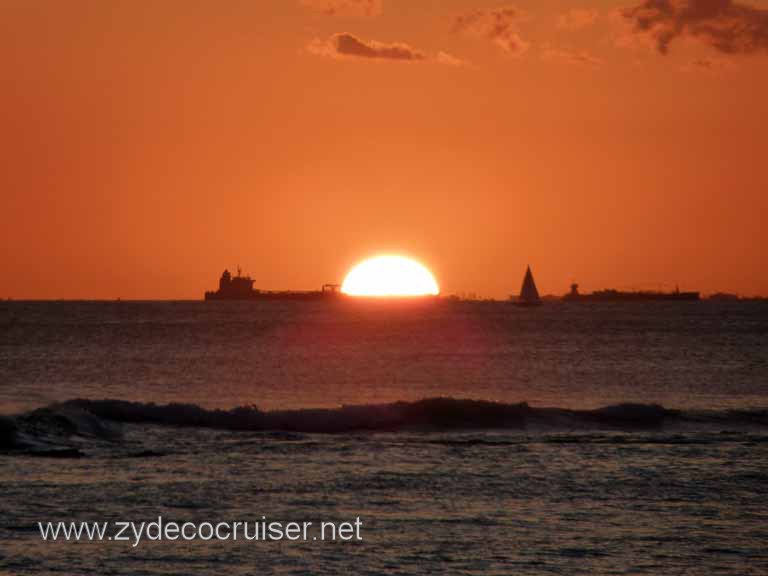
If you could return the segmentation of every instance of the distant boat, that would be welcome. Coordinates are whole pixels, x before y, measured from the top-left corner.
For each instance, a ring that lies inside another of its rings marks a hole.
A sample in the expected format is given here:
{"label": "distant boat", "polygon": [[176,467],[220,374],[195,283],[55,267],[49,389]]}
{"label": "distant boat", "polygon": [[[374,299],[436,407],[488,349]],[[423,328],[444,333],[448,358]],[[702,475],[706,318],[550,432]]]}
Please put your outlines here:
{"label": "distant boat", "polygon": [[325,284],[321,290],[307,291],[266,291],[253,288],[254,280],[249,276],[242,276],[240,268],[234,277],[228,270],[224,271],[220,279],[218,291],[206,291],[204,297],[205,301],[224,300],[314,300],[334,298],[341,295],[339,284]]}
{"label": "distant boat", "polygon": [[542,302],[537,289],[530,267],[528,266],[524,277],[519,297],[515,302],[516,305],[523,306],[536,306],[541,305]]}
{"label": "distant boat", "polygon": [[717,301],[737,301],[741,299],[737,294],[732,293],[718,292],[709,295],[708,300]]}
{"label": "distant boat", "polygon": [[628,292],[611,289],[600,290],[586,294],[581,294],[578,290],[578,284],[575,283],[571,285],[571,291],[563,297],[563,300],[569,302],[635,302],[658,301],[699,301],[700,293],[696,291],[681,292],[678,287],[673,292],[643,291]]}

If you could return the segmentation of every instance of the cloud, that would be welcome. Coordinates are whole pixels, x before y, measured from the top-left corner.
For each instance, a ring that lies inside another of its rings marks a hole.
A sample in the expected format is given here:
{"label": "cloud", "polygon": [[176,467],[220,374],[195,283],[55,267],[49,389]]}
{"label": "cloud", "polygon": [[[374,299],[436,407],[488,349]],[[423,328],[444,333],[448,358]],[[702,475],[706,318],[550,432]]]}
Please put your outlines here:
{"label": "cloud", "polygon": [[518,56],[526,52],[531,45],[521,38],[518,31],[518,23],[526,19],[525,14],[516,8],[510,6],[493,9],[476,9],[460,14],[454,19],[453,28],[454,32],[471,34],[477,36],[486,38],[494,43],[506,53]]}
{"label": "cloud", "polygon": [[621,16],[630,24],[632,33],[650,39],[659,53],[667,54],[672,42],[680,38],[692,38],[725,54],[747,54],[759,52],[768,52],[768,10],[754,7],[729,0],[644,0],[639,5],[621,10]]}
{"label": "cloud", "polygon": [[602,66],[603,61],[595,56],[584,50],[580,51],[574,51],[569,49],[557,48],[548,46],[543,49],[541,55],[542,59],[551,61],[555,60],[564,62],[570,64],[584,66],[598,67]]}
{"label": "cloud", "polygon": [[338,16],[375,17],[381,14],[383,9],[382,0],[301,0],[301,4],[305,6],[319,11],[330,16]]}
{"label": "cloud", "polygon": [[426,54],[404,43],[384,43],[372,40],[363,40],[349,33],[337,33],[325,41],[316,40],[309,44],[308,49],[313,54],[335,58],[382,59],[380,60],[414,61],[426,60]]}
{"label": "cloud", "polygon": [[579,30],[593,25],[599,18],[599,11],[595,9],[580,9],[572,9],[560,15],[558,19],[558,28],[569,30]]}
{"label": "cloud", "polygon": [[715,57],[704,57],[692,60],[688,65],[684,67],[684,70],[692,72],[701,72],[717,76],[719,76],[728,71],[735,68],[734,64],[730,59]]}
{"label": "cloud", "polygon": [[454,56],[448,53],[443,51],[439,51],[436,55],[434,59],[438,63],[447,65],[452,66],[459,67],[468,65],[468,62],[465,60]]}
{"label": "cloud", "polygon": [[386,43],[373,40],[364,40],[350,33],[336,33],[326,40],[313,40],[307,47],[307,51],[315,55],[338,59],[375,60],[409,62],[432,62],[454,66],[462,66],[468,63],[464,60],[442,51],[431,57],[422,51],[403,43]]}

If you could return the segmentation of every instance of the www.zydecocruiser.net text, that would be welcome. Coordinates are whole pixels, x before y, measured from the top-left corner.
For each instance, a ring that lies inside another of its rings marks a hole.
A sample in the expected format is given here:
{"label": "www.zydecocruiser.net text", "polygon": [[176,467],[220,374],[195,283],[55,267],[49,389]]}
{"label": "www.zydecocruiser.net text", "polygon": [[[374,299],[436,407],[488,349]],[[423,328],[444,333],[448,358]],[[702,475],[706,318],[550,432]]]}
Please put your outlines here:
{"label": "www.zydecocruiser.net text", "polygon": [[362,532],[363,523],[358,516],[352,521],[333,522],[325,521],[314,522],[310,521],[296,522],[271,521],[264,517],[255,521],[215,522],[183,522],[165,521],[160,515],[156,520],[145,522],[124,521],[102,522],[37,522],[41,538],[45,541],[101,541],[128,542],[135,548],[143,541],[173,541],[177,540],[226,541],[363,541]]}

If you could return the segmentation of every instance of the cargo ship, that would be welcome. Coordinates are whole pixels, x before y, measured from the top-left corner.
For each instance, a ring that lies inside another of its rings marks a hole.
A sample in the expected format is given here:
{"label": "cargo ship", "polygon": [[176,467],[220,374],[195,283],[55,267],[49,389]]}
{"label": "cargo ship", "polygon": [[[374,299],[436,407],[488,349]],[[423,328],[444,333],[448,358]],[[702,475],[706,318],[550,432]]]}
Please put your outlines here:
{"label": "cargo ship", "polygon": [[563,300],[569,302],[634,302],[657,301],[696,301],[700,300],[700,293],[697,291],[681,291],[677,288],[672,292],[650,291],[621,291],[613,289],[600,290],[587,294],[581,294],[578,290],[578,284],[573,283],[570,292],[563,297]]}
{"label": "cargo ship", "polygon": [[206,301],[225,300],[296,300],[300,301],[315,300],[337,297],[341,295],[340,284],[324,284],[320,290],[308,291],[268,291],[253,288],[254,280],[249,276],[243,276],[238,267],[237,276],[233,276],[226,268],[220,277],[218,290],[205,292],[204,298]]}

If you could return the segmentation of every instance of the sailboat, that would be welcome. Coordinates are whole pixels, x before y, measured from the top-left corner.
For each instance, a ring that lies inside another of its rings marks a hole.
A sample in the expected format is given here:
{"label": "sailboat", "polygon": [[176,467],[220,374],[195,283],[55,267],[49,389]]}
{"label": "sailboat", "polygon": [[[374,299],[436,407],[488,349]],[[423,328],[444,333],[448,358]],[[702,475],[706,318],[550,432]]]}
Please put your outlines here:
{"label": "sailboat", "polygon": [[536,306],[541,305],[542,302],[534,281],[530,266],[528,266],[524,277],[519,297],[515,302],[516,305],[523,306]]}

